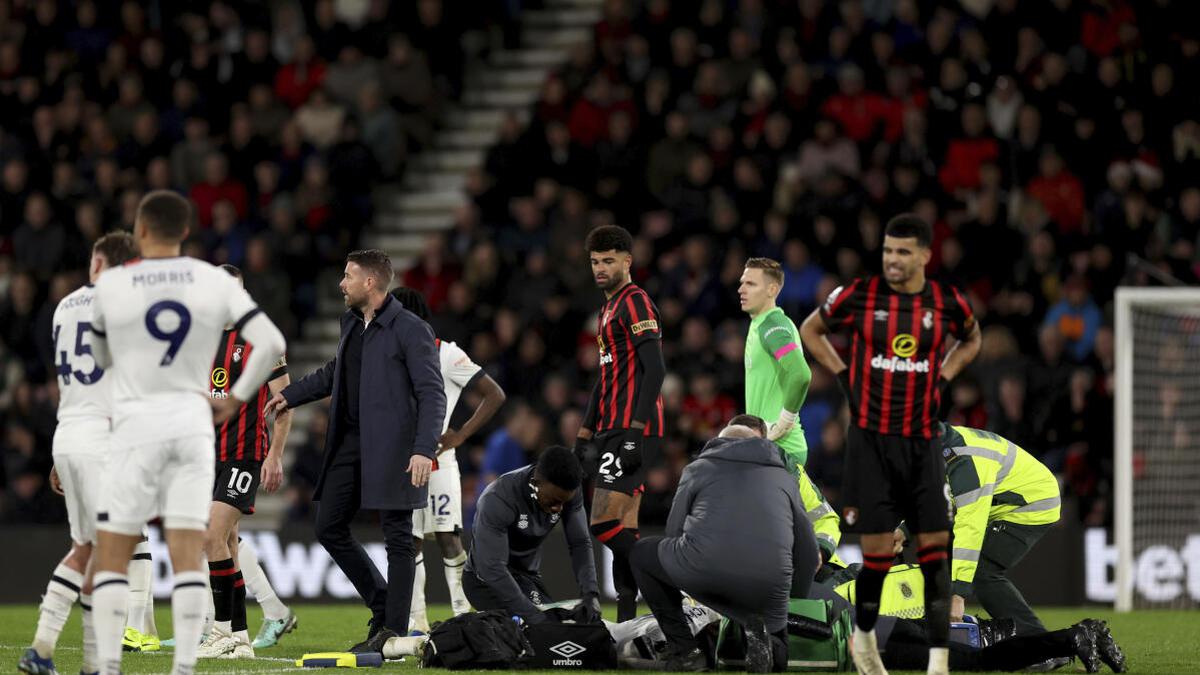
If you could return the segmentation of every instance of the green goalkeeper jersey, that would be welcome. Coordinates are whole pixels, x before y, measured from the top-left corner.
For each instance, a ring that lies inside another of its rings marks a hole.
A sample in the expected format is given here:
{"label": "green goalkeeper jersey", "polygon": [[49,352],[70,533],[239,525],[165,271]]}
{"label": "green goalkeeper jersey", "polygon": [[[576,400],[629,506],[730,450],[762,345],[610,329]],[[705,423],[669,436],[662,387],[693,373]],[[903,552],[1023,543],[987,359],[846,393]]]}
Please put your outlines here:
{"label": "green goalkeeper jersey", "polygon": [[[760,417],[770,425],[778,419],[781,410],[798,412],[805,398],[811,379],[811,371],[804,357],[797,328],[781,308],[776,307],[755,317],[751,322],[745,346],[745,408],[747,413]],[[789,433],[777,442],[791,460],[800,466],[805,464],[808,449],[802,427],[798,422]]]}

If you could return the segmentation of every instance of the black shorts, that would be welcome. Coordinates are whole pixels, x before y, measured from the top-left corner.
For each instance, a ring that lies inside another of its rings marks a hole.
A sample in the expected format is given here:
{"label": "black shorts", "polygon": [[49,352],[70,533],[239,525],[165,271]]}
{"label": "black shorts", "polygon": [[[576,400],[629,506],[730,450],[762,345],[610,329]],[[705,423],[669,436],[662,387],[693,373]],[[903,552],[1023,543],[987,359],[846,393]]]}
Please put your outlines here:
{"label": "black shorts", "polygon": [[[477,577],[473,570],[466,570],[463,574],[462,581],[463,591],[472,606],[478,611],[495,610],[511,611],[511,608],[505,606],[499,594]],[[509,568],[509,571],[523,595],[536,605],[544,605],[554,603],[540,574],[534,574]]]}
{"label": "black shorts", "polygon": [[248,515],[254,513],[255,498],[261,479],[261,461],[236,461],[216,462],[216,476],[213,493],[213,501],[228,504]]}
{"label": "black shorts", "polygon": [[851,424],[847,433],[845,469],[843,487],[842,531],[867,534],[891,532],[903,520],[912,532],[949,531],[951,503],[939,438],[926,439],[883,434]]}
{"label": "black shorts", "polygon": [[622,440],[627,432],[622,428],[600,432],[593,438],[597,452],[597,464],[589,474],[593,476],[595,488],[633,495],[642,491],[645,473],[647,469],[654,466],[660,460],[662,440],[659,436],[645,436],[642,440],[642,464],[635,472],[626,472],[621,469],[619,459]]}

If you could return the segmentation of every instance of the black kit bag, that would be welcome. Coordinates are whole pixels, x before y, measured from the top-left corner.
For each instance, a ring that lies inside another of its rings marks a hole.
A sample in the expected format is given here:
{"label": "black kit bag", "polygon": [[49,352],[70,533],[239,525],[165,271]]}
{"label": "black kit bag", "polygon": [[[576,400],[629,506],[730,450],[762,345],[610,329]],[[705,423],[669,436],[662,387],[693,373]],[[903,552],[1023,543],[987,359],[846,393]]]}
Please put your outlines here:
{"label": "black kit bag", "polygon": [[519,661],[523,668],[541,669],[605,670],[618,668],[616,645],[611,635],[603,623],[588,624],[548,622],[525,626],[524,633],[531,652]]}
{"label": "black kit bag", "polygon": [[504,611],[488,611],[467,613],[443,622],[432,631],[422,653],[421,666],[452,669],[512,669],[521,657],[529,653],[529,645],[519,626]]}

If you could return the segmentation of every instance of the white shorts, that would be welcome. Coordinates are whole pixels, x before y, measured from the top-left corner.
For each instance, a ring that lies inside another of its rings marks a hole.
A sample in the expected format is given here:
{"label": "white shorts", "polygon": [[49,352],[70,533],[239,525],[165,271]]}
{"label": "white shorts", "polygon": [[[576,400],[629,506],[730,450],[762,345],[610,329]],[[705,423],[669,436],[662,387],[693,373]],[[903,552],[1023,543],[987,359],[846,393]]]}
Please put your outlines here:
{"label": "white shorts", "polygon": [[183,529],[203,530],[207,528],[215,470],[215,450],[212,435],[195,435],[134,445],[125,445],[115,436],[110,461],[107,468],[98,527],[102,530],[130,536],[141,535],[145,523],[160,516],[164,530]]}
{"label": "white shorts", "polygon": [[111,433],[106,419],[102,424],[90,423],[61,422],[57,427],[53,439],[53,455],[55,467],[64,491],[71,539],[75,544],[82,545],[96,542],[96,522],[105,468],[110,455],[110,443]]}
{"label": "white shorts", "polygon": [[437,471],[432,472],[428,484],[428,504],[425,508],[415,511],[413,515],[413,536],[419,538],[431,537],[435,533],[453,533],[462,531],[462,490],[460,473],[456,458],[446,456],[452,453],[444,453],[438,460],[439,467]]}
{"label": "white shorts", "polygon": [[55,465],[64,493],[71,539],[75,544],[82,545],[95,543],[97,512],[101,490],[100,477],[104,475],[106,457],[102,455],[76,454],[55,457]]}

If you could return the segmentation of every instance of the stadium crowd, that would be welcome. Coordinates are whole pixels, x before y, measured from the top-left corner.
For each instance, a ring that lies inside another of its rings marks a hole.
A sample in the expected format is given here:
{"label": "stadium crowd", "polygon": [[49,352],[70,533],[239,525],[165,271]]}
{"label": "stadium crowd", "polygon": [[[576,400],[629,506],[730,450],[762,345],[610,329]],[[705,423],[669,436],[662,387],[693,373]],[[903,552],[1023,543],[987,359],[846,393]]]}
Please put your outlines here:
{"label": "stadium crowd", "polygon": [[371,188],[400,176],[410,153],[430,142],[436,115],[461,91],[464,59],[458,36],[470,28],[435,0],[414,3],[300,2],[77,2],[0,0],[0,359],[0,408],[3,412],[0,521],[60,522],[66,513],[46,483],[57,396],[50,318],[59,299],[86,281],[90,244],[107,231],[130,228],[141,195],[151,189],[174,189],[192,199],[199,217],[185,253],[243,268],[246,287],[292,340],[315,310],[317,270],[339,267],[372,215]]}
{"label": "stadium crowd", "polygon": [[[1190,178],[1199,158],[1196,96],[1176,85],[1199,65],[1200,41],[1171,31],[1186,24],[1188,8],[1172,3],[1078,2],[1031,3],[827,2],[701,2],[696,6],[653,0],[640,4],[608,2],[591,44],[579,47],[545,85],[528,119],[512,114],[482,169],[467,179],[471,203],[459,212],[455,230],[431,242],[423,263],[403,280],[429,294],[439,334],[471,345],[469,350],[508,390],[532,403],[567,443],[595,361],[589,329],[597,302],[580,242],[589,227],[613,220],[636,231],[635,278],[661,305],[669,376],[664,388],[672,466],[654,474],[650,493],[669,496],[678,469],[740,404],[745,324],[733,293],[746,256],[779,258],[787,271],[781,305],[798,321],[840,283],[879,268],[882,221],[912,209],[936,225],[932,274],[966,290],[985,330],[984,353],[953,389],[950,420],[996,431],[1034,452],[1063,478],[1087,524],[1108,523],[1112,444],[1108,420],[1112,404],[1113,339],[1110,308],[1115,285],[1195,280],[1200,188]],[[812,389],[801,415],[811,449],[808,470],[836,504],[842,469],[843,401],[828,373],[816,367]],[[491,441],[478,460],[493,474],[512,466]],[[645,505],[665,514],[666,498]]]}
{"label": "stadium crowd", "polygon": [[[1111,429],[1091,422],[1111,417],[1114,349],[1110,307],[1116,285],[1198,280],[1200,213],[1198,95],[1184,86],[1200,68],[1200,40],[1185,31],[1196,24],[1192,3],[1074,0],[723,1],[609,0],[593,35],[545,82],[533,109],[509,114],[481,169],[470,172],[452,230],[434,237],[401,282],[427,295],[437,335],[462,345],[510,395],[500,423],[461,455],[468,497],[551,441],[571,445],[596,369],[595,312],[602,300],[588,273],[583,237],[595,225],[616,221],[636,233],[634,278],[660,305],[669,375],[664,386],[668,462],[649,475],[642,521],[662,521],[682,466],[741,405],[746,319],[734,292],[747,256],[775,257],[786,267],[781,306],[798,322],[843,281],[879,269],[882,222],[900,211],[914,211],[936,225],[932,275],[966,291],[984,329],[984,353],[953,386],[950,420],[997,432],[1030,450],[1062,477],[1088,525],[1110,521]],[[314,269],[336,266],[370,216],[369,186],[399,175],[406,149],[427,142],[441,106],[462,88],[463,54],[438,0],[421,0],[407,17],[381,3],[283,3],[269,16],[213,1],[205,14],[176,11],[172,21],[153,20],[134,2],[105,17],[96,3],[0,2],[0,280],[4,410],[3,520],[61,520],[61,508],[45,486],[55,397],[48,320],[55,302],[82,280],[84,244],[107,230],[127,226],[142,189],[169,186],[190,195],[199,209],[200,231],[189,252],[246,268],[246,286],[292,338],[315,309]],[[829,374],[818,367],[801,417],[811,449],[807,469],[837,506],[844,437],[843,399]],[[311,433],[292,470],[292,516],[307,517],[306,485],[318,471],[321,433]],[[373,14],[354,18],[341,12],[360,5]]]}

